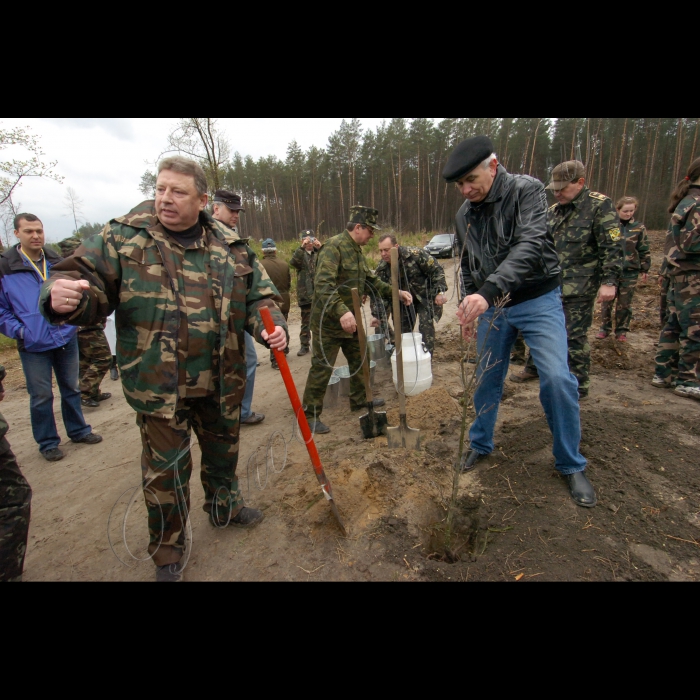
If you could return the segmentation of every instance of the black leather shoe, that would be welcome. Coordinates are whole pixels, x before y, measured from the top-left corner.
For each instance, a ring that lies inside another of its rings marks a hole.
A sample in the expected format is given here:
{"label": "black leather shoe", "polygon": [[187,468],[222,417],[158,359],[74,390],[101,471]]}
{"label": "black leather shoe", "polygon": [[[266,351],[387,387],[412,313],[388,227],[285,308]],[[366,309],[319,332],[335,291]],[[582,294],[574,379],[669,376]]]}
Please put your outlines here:
{"label": "black leather shoe", "polygon": [[264,519],[264,513],[258,510],[249,508],[243,508],[237,516],[231,520],[230,525],[235,528],[250,529],[260,524]]}
{"label": "black leather shoe", "polygon": [[99,403],[95,400],[92,398],[88,398],[90,399],[81,399],[81,402],[82,406],[89,408],[95,408],[99,407]]}
{"label": "black leather shoe", "polygon": [[64,454],[59,448],[54,448],[41,453],[46,461],[52,462],[56,462],[60,461],[64,458]]}
{"label": "black leather shoe", "polygon": [[112,393],[101,393],[94,399],[98,402],[102,402],[108,400],[112,397]]}
{"label": "black leather shoe", "polygon": [[456,469],[458,472],[467,473],[475,469],[480,461],[489,455],[482,455],[476,451],[471,449],[462,455],[462,457]]}
{"label": "black leather shoe", "polygon": [[298,357],[302,357],[307,355],[310,351],[310,347],[303,346],[297,354]]}
{"label": "black leather shoe", "polygon": [[[376,399],[372,402],[375,409],[383,407],[386,403],[385,400],[380,398],[381,399]],[[351,407],[351,412],[359,412],[367,409],[367,404],[357,407]]]}
{"label": "black leather shoe", "polygon": [[156,582],[160,583],[171,582],[182,582],[184,569],[182,567],[181,563],[180,563],[159,567],[156,568]]}
{"label": "black leather shoe", "polygon": [[569,475],[564,477],[568,484],[571,496],[575,503],[579,506],[587,508],[594,508],[597,504],[597,499],[594,488],[584,472]]}
{"label": "black leather shoe", "polygon": [[308,422],[311,431],[313,435],[322,435],[329,434],[331,431],[329,427],[319,421],[315,421],[309,420]]}
{"label": "black leather shoe", "polygon": [[113,381],[118,381],[119,379],[119,372],[117,368],[113,366],[110,371],[110,379]]}

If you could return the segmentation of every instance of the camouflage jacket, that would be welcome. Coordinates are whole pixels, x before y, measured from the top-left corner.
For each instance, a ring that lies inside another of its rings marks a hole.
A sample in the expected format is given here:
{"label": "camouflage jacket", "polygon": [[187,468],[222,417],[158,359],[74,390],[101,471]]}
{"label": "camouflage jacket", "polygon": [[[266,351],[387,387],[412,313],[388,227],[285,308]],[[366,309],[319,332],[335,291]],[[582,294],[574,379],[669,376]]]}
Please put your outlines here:
{"label": "camouflage jacket", "polygon": [[665,264],[671,276],[682,275],[690,271],[700,271],[700,187],[691,187],[689,194],[678,205],[672,217],[665,253]]}
{"label": "camouflage jacket", "polygon": [[568,205],[556,204],[548,210],[547,223],[555,242],[563,273],[563,296],[595,296],[601,284],[608,283],[617,285],[622,271],[624,253],[620,242],[622,238],[618,216],[611,199],[585,187],[577,198]]}
{"label": "camouflage jacket", "polygon": [[297,270],[297,300],[299,306],[307,306],[313,303],[315,276],[319,251],[315,249],[309,253],[301,246],[294,254],[289,264]]}
{"label": "camouflage jacket", "polygon": [[311,330],[317,334],[321,330],[322,336],[338,338],[352,338],[354,335],[344,332],[340,324],[340,320],[347,312],[353,312],[352,289],[357,288],[360,295],[377,295],[390,300],[392,296],[392,287],[379,279],[369,266],[360,247],[346,231],[328,240],[320,251],[318,256],[311,323]]}
{"label": "camouflage jacket", "polygon": [[621,235],[620,244],[623,249],[624,258],[623,261],[623,273],[648,273],[651,267],[651,258],[650,247],[646,228],[643,223],[631,221],[620,223],[620,227]]}
{"label": "camouflage jacket", "polygon": [[[73,257],[56,266],[43,288],[39,306],[42,314],[53,324],[90,325],[116,311],[117,353],[126,399],[137,412],[167,419],[173,418],[178,400],[184,397],[179,386],[182,338],[183,308],[189,309],[186,317],[189,352],[194,358],[209,351],[214,355],[204,363],[219,370],[214,380],[220,399],[222,416],[232,417],[243,398],[246,374],[244,331],[248,331],[264,346],[259,309],[266,306],[271,310],[275,324],[286,329],[286,324],[274,301],[278,299],[277,291],[253,252],[234,231],[203,213],[200,218],[206,239],[199,242],[209,250],[208,300],[181,298],[191,290],[187,284],[182,290],[181,277],[189,275],[190,269],[180,270],[174,244],[156,217],[153,202],[144,202],[127,215],[110,221],[101,234],[84,241]],[[58,277],[66,279],[84,279],[91,283],[75,313],[69,317],[55,315],[50,306],[50,288]],[[209,316],[213,307],[217,316],[215,324]]]}
{"label": "camouflage jacket", "polygon": [[275,286],[282,300],[280,304],[280,308],[283,314],[289,314],[291,303],[290,288],[291,290],[291,274],[289,266],[285,261],[278,257],[276,252],[274,253],[265,253],[261,263],[267,272],[271,280]]}
{"label": "camouflage jacket", "polygon": [[[425,306],[433,305],[435,314],[441,319],[443,307],[434,305],[435,296],[448,290],[444,271],[441,265],[425,250],[419,248],[399,246],[399,286],[401,290],[408,291],[412,294],[414,301]],[[372,313],[376,319],[390,310],[391,302],[386,305],[380,297],[374,297],[372,301]],[[388,284],[392,284],[391,265],[383,261],[377,267],[376,273],[379,279]]]}

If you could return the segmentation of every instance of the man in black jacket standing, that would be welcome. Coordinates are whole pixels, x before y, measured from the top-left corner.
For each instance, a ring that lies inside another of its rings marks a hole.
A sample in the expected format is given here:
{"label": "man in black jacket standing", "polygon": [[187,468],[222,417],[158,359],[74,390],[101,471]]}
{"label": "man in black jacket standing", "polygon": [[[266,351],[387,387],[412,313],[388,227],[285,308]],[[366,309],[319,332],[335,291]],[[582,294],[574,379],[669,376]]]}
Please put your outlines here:
{"label": "man in black jacket standing", "polygon": [[[499,164],[490,139],[480,136],[465,141],[454,150],[442,174],[446,181],[456,183],[466,200],[457,216],[457,231],[461,260],[464,298],[457,310],[465,340],[470,341],[476,335],[479,355],[482,359],[478,372],[479,384],[473,399],[477,417],[470,431],[470,447],[462,457],[460,467],[463,472],[474,470],[480,459],[494,451],[494,432],[512,347],[520,330],[541,374],[541,400],[554,440],[554,454],[557,470],[567,481],[571,495],[577,505],[590,508],[597,504],[595,492],[585,474],[587,463],[579,451],[581,434],[578,383],[569,370],[566,326],[561,297],[561,270],[555,246],[546,224],[547,203],[543,184],[533,178],[510,174]],[[505,306],[493,327],[489,330],[498,302],[507,297]]]}

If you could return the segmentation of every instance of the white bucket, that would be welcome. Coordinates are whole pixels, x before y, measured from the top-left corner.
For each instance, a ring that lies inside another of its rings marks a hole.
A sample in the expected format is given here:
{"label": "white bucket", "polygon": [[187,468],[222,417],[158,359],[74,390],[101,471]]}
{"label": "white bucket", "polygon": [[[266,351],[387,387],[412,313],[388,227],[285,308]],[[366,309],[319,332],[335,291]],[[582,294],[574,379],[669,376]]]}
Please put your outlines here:
{"label": "white bucket", "polygon": [[[404,377],[404,387],[405,395],[410,397],[419,395],[431,388],[433,379],[432,372],[432,355],[424,349],[421,333],[402,334],[402,346]],[[397,363],[396,350],[391,357],[394,384],[398,392]]]}

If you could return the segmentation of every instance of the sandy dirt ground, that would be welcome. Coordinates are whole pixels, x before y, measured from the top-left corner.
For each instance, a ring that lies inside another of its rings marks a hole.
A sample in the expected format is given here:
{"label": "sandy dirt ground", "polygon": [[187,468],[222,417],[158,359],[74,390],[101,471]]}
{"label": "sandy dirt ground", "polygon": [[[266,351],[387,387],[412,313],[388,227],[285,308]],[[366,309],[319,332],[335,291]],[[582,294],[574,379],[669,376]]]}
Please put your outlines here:
{"label": "sandy dirt ground", "polygon": [[[303,444],[294,438],[293,415],[280,375],[270,367],[268,352],[260,347],[254,409],[267,415],[265,423],[242,432],[239,476],[248,504],[265,510],[266,521],[254,531],[214,530],[201,508],[204,499],[199,481],[199,447],[193,446],[191,549],[185,576],[187,581],[632,581],[700,579],[700,404],[652,387],[654,344],[658,339],[658,295],[652,283],[637,296],[635,320],[628,345],[595,341],[592,398],[582,406],[583,452],[590,462],[589,474],[598,491],[600,506],[592,510],[577,509],[553,467],[550,436],[538,398],[538,383],[521,386],[510,382],[499,418],[495,453],[473,473],[459,478],[460,515],[447,555],[442,537],[461,425],[460,347],[453,298],[439,327],[432,390],[409,400],[409,426],[422,430],[421,452],[389,451],[385,439],[362,441],[358,418],[345,403],[323,414],[333,433],[316,439],[349,535],[343,539],[320,491]],[[35,495],[25,572],[26,581],[153,581],[155,567],[146,559],[147,531],[140,481],[140,441],[134,414],[125,402],[120,384],[105,380],[102,388],[114,397],[85,417],[105,441],[99,446],[78,446],[64,439],[65,460],[54,465],[43,461],[32,438],[26,389],[16,352],[8,352],[1,358],[8,371],[6,398],[1,407],[11,427],[8,437]],[[375,395],[386,399],[390,425],[398,425],[398,402],[388,369],[376,372]],[[311,359],[297,358],[299,319],[293,312],[290,364],[301,395]],[[663,234],[654,234],[655,264],[658,260]],[[61,432],[60,405],[56,400],[57,421]],[[447,261],[448,280],[455,266]]]}

